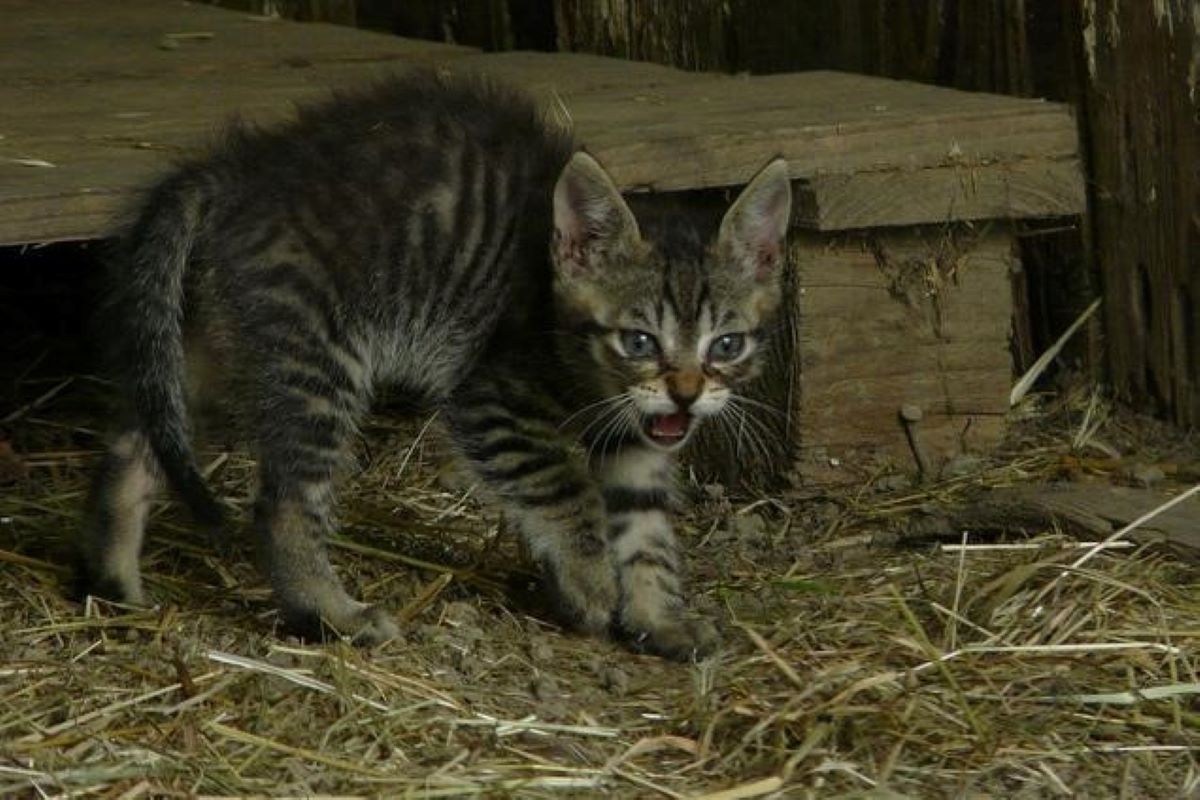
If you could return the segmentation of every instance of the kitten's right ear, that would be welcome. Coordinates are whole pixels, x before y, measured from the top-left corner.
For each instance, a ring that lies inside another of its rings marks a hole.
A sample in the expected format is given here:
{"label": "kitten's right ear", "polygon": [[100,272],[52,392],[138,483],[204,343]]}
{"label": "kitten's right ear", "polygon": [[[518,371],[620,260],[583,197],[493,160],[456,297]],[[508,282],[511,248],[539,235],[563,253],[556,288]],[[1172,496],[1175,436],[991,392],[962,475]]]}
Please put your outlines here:
{"label": "kitten's right ear", "polygon": [[569,275],[586,274],[607,256],[631,250],[640,237],[635,218],[611,179],[597,161],[586,153],[581,151],[574,154],[563,170],[555,186],[553,200],[554,234],[553,254],[556,268]]}

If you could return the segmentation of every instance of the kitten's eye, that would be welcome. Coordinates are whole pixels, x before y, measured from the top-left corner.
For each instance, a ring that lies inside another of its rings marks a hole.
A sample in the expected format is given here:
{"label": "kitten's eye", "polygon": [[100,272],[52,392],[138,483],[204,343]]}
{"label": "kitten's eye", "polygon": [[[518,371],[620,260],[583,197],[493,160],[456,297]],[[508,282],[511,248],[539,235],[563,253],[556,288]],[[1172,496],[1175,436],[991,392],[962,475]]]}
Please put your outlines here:
{"label": "kitten's eye", "polygon": [[745,335],[741,333],[730,333],[720,336],[712,341],[708,349],[707,360],[714,362],[725,362],[734,360],[741,355],[745,348]]}
{"label": "kitten's eye", "polygon": [[654,336],[643,331],[633,330],[622,330],[620,334],[620,342],[623,353],[629,359],[645,359],[657,357],[660,351],[658,343]]}

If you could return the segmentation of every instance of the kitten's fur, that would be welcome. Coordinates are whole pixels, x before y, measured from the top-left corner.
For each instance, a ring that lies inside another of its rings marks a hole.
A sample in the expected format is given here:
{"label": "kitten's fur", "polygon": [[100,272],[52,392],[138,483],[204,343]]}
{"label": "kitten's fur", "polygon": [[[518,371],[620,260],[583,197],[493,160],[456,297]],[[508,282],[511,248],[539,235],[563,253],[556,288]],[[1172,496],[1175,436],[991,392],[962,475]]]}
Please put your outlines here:
{"label": "kitten's fur", "polygon": [[615,628],[650,651],[681,659],[703,653],[717,641],[713,625],[684,617],[681,560],[667,515],[671,494],[672,456],[702,417],[720,413],[737,385],[753,377],[781,292],[782,243],[792,199],[784,161],[770,163],[736,201],[707,247],[681,220],[662,244],[644,235],[606,173],[520,94],[490,83],[417,73],[301,112],[297,121],[272,131],[237,128],[205,158],[182,165],[152,190],[137,219],[119,240],[109,328],[130,411],[95,480],[81,544],[82,577],[88,590],[126,602],[144,603],[138,564],[149,499],[164,476],[205,525],[220,525],[220,508],[198,471],[190,441],[190,416],[201,404],[216,404],[260,461],[260,486],[254,525],[266,572],[287,624],[317,636],[330,629],[373,643],[396,636],[397,626],[383,610],[360,603],[346,592],[328,560],[323,539],[333,525],[333,485],[375,387],[395,384],[441,409],[459,448],[544,567],[564,620],[590,634]]}

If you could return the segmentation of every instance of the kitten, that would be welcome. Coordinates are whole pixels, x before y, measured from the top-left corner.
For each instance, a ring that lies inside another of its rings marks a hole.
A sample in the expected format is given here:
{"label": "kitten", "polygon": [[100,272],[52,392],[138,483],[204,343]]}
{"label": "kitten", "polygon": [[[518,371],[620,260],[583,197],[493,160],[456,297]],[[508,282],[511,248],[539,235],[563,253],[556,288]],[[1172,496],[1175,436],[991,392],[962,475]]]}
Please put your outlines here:
{"label": "kitten", "polygon": [[755,376],[781,296],[783,242],[792,202],[786,164],[778,158],[762,169],[729,210],[708,246],[680,220],[671,236],[647,237],[606,172],[520,93],[489,82],[416,72],[299,112],[298,120],[269,131],[237,127],[207,156],[182,164],[151,190],[136,219],[117,241],[108,329],[129,412],[95,477],[79,547],[84,590],[125,602],[145,603],[138,565],[150,497],[165,478],[205,526],[221,525],[221,508],[198,471],[188,422],[200,406],[213,404],[258,458],[260,483],[253,523],[265,571],[286,624],[303,635],[345,634],[370,644],[397,636],[397,626],[382,609],[359,602],[346,591],[328,560],[324,539],[333,526],[334,484],[376,386],[391,385],[440,409],[458,448],[544,567],[557,609],[568,624],[594,635],[614,630],[645,650],[681,660],[710,652],[718,638],[711,623],[686,617],[680,554],[669,522],[673,457],[703,420],[728,408],[738,386]]}

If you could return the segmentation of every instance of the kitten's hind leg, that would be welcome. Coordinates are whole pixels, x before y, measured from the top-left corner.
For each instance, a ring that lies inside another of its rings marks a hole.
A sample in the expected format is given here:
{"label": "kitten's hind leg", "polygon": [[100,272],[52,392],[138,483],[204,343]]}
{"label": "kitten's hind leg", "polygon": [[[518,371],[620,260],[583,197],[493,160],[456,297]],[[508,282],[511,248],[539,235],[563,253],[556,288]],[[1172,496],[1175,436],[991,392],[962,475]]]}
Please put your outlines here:
{"label": "kitten's hind leg", "polygon": [[483,482],[503,505],[507,514],[515,520],[530,551],[547,572],[556,609],[567,625],[593,635],[607,634],[620,601],[616,575],[606,542],[603,503],[581,454],[574,451],[553,424],[532,414],[512,411],[513,397],[477,385],[471,392],[459,397],[448,410],[448,421],[457,444]]}
{"label": "kitten's hind leg", "polygon": [[354,425],[351,415],[328,410],[313,414],[310,399],[308,413],[286,411],[298,403],[273,403],[276,413],[260,446],[261,489],[255,511],[255,528],[262,564],[281,610],[285,627],[307,638],[324,639],[332,635],[350,636],[357,644],[374,645],[399,636],[399,628],[384,609],[357,601],[346,591],[329,560],[325,541],[334,524],[332,513],[334,481]]}
{"label": "kitten's hind leg", "polygon": [[139,566],[139,560],[150,503],[161,484],[158,467],[143,434],[135,429],[121,434],[112,442],[93,478],[77,553],[77,593],[81,596],[92,594],[117,601],[138,605],[145,603]]}
{"label": "kitten's hind leg", "polygon": [[265,488],[258,501],[255,524],[261,547],[264,566],[287,629],[306,638],[321,640],[334,636],[346,636],[363,645],[377,644],[399,636],[399,628],[384,609],[358,601],[346,591],[328,558],[325,539],[331,524],[328,518],[328,486],[308,482],[285,492]]}

